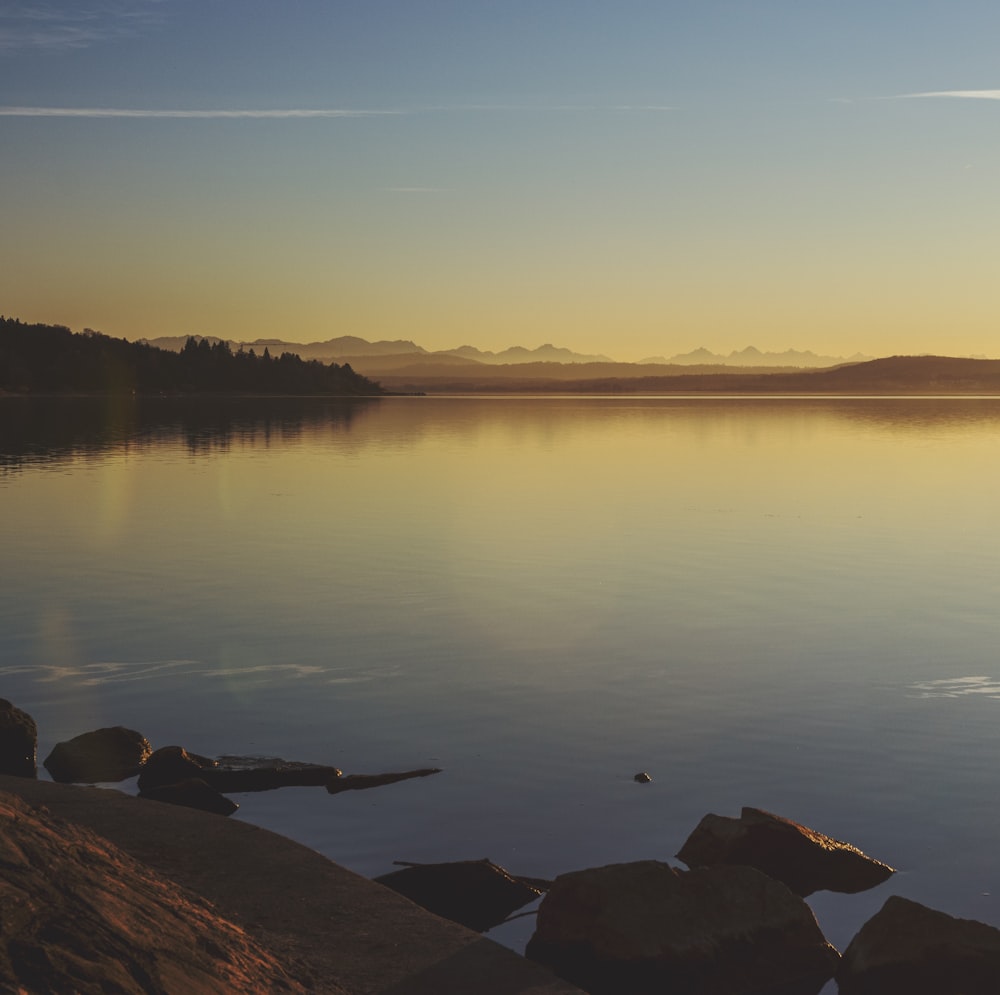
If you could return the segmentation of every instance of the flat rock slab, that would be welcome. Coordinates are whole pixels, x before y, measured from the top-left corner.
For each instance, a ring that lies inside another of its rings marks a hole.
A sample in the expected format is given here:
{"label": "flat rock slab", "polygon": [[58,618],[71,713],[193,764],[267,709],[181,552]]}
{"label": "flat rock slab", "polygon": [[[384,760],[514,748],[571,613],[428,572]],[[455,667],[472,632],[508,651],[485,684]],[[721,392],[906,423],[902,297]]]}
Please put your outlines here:
{"label": "flat rock slab", "polygon": [[221,991],[263,991],[298,995],[308,990],[245,930],[221,917],[209,903],[145,866],[88,828],[60,821],[15,795],[0,791],[0,909],[0,986],[6,991],[70,991],[86,995],[114,992],[124,995],[145,995],[149,992],[210,993]]}
{"label": "flat rock slab", "polygon": [[881,995],[898,992],[908,995],[996,995],[1000,990],[1000,930],[977,921],[959,919],[898,896],[890,896],[878,913],[865,923],[846,949],[837,976],[840,995]]}
{"label": "flat rock slab", "polygon": [[45,805],[53,815],[92,829],[153,870],[210,901],[226,919],[240,926],[312,992],[342,995],[580,995],[580,990],[509,950],[465,928],[432,915],[401,896],[343,868],[310,849],[281,836],[245,823],[185,808],[138,799],[110,789],[86,788],[0,776],[0,789],[16,794],[35,805]]}
{"label": "flat rock slab", "polygon": [[836,969],[840,955],[824,938],[809,907],[783,885],[750,867],[716,867],[683,872],[659,861],[641,861],[574,872],[558,876],[539,907],[536,931],[528,945],[526,954],[595,995],[772,995],[816,995]]}
{"label": "flat rock slab", "polygon": [[799,896],[806,897],[819,889],[854,894],[869,889],[885,881],[895,872],[893,868],[868,856],[851,844],[839,841],[792,821],[755,808],[744,807],[739,819],[710,814],[704,817],[676,855],[691,868],[721,865],[741,865],[753,867],[783,883]]}

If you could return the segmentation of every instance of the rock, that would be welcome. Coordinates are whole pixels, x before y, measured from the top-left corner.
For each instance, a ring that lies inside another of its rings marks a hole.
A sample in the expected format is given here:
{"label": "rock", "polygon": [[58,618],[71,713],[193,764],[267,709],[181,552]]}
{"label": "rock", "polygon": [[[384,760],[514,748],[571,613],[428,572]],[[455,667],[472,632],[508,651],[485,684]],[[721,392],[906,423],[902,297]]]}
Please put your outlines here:
{"label": "rock", "polygon": [[199,777],[220,792],[245,792],[269,790],[287,786],[322,786],[339,777],[342,771],[332,766],[297,762],[268,757],[225,756],[212,760],[189,752],[178,746],[160,748],[149,758],[140,774],[139,787],[144,792],[153,787],[171,784],[188,777]]}
{"label": "rock", "polygon": [[379,883],[403,895],[429,911],[482,933],[499,924],[513,912],[539,897],[543,892],[514,878],[503,868],[485,859],[409,866],[374,879]]}
{"label": "rock", "polygon": [[64,824],[9,793],[0,793],[0,858],[4,864],[0,884],[0,990],[13,992],[116,993],[120,995],[143,995],[150,992],[216,993],[221,992],[302,992],[306,989],[240,927],[221,917],[210,904],[139,863],[105,839],[78,825]]}
{"label": "rock", "polygon": [[904,992],[908,995],[995,995],[1000,989],[1000,930],[977,921],[958,919],[898,896],[890,896],[878,913],[865,923],[846,949],[837,976],[840,995],[882,995],[886,993]]}
{"label": "rock", "polygon": [[121,726],[114,726],[82,734],[68,741],[57,743],[43,763],[54,781],[65,783],[117,782],[138,774],[141,766],[152,753],[148,740],[139,733]]}
{"label": "rock", "polygon": [[798,895],[805,897],[818,890],[855,893],[869,889],[888,879],[896,871],[887,865],[869,857],[850,844],[838,841],[792,821],[754,808],[744,807],[739,820],[711,814],[704,816],[676,856],[691,868],[723,864],[751,866],[782,882]]}
{"label": "rock", "polygon": [[139,794],[140,798],[169,803],[227,816],[238,810],[239,805],[223,795],[201,778],[188,778],[169,785],[160,785],[142,790]]}
{"label": "rock", "polygon": [[633,780],[639,783],[649,783],[652,781],[652,777],[646,772],[639,772],[634,775]]}
{"label": "rock", "polygon": [[202,776],[205,769],[213,763],[205,758],[190,754],[180,746],[172,745],[159,748],[150,755],[143,765],[139,774],[138,785],[141,794],[159,786],[174,784],[185,779]]}
{"label": "rock", "polygon": [[783,885],[750,867],[714,867],[683,872],[659,861],[643,861],[578,871],[558,876],[539,907],[536,931],[527,946],[526,955],[595,995],[636,995],[662,991],[677,995],[736,995],[780,991],[785,995],[815,995],[833,974],[840,956],[824,938],[809,907]]}
{"label": "rock", "polygon": [[329,780],[326,784],[326,788],[329,793],[334,794],[350,790],[359,790],[386,785],[409,779],[426,777],[442,771],[437,768],[429,768],[400,772],[396,772],[370,775],[360,774],[342,776]]}
{"label": "rock", "polygon": [[33,778],[37,777],[37,727],[31,716],[5,699],[0,699],[0,773],[23,777]]}
{"label": "rock", "polygon": [[291,786],[324,786],[342,775],[341,769],[333,766],[295,761],[287,761],[281,758],[254,756],[222,756],[216,761],[210,774],[210,783],[221,791],[247,792],[268,790]]}

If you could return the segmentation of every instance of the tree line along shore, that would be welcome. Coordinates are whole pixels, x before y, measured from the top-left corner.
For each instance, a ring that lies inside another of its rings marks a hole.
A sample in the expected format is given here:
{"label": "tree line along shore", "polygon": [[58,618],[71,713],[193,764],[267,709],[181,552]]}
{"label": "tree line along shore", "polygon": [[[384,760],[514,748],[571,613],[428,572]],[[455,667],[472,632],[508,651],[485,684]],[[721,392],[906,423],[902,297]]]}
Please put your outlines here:
{"label": "tree line along shore", "polygon": [[377,383],[354,371],[350,365],[304,360],[290,351],[273,358],[266,347],[259,356],[254,350],[233,352],[226,342],[211,343],[191,337],[178,353],[88,330],[75,334],[66,326],[24,323],[15,318],[0,317],[0,390],[11,394],[78,393],[126,394],[191,394],[208,393],[289,395],[376,396],[387,392]]}

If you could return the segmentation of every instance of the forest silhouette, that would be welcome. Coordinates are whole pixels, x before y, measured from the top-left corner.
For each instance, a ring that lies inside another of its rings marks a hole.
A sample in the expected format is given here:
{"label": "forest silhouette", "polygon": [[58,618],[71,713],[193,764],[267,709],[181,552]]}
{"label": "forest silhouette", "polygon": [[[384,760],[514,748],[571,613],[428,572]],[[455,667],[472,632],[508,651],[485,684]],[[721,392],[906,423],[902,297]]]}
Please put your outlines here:
{"label": "forest silhouette", "polygon": [[15,318],[0,317],[0,390],[16,394],[39,393],[170,394],[226,393],[231,394],[369,396],[386,393],[379,384],[354,371],[350,365],[305,360],[287,351],[274,359],[266,347],[260,356],[254,350],[233,352],[228,344],[190,337],[179,353],[111,337],[91,330],[75,333],[65,326],[25,323]]}

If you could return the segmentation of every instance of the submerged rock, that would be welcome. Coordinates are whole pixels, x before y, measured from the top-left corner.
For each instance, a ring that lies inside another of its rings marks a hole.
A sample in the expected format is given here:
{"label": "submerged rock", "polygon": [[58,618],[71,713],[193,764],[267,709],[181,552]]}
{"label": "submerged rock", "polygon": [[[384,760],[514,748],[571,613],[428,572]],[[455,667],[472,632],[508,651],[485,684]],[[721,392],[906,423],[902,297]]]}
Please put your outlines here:
{"label": "submerged rock", "polygon": [[486,859],[481,860],[415,865],[375,878],[377,882],[399,893],[432,912],[482,933],[502,922],[513,912],[539,897],[542,891],[515,878],[504,869]]}
{"label": "submerged rock", "polygon": [[149,741],[138,732],[121,726],[115,726],[84,733],[70,740],[57,743],[43,763],[54,781],[65,783],[117,782],[138,774],[141,766],[152,753]]}
{"label": "submerged rock", "polygon": [[683,871],[657,861],[643,861],[578,871],[557,877],[539,908],[536,932],[528,943],[526,955],[595,995],[646,995],[653,992],[669,992],[673,995],[734,995],[778,991],[786,995],[815,995],[833,974],[840,956],[825,939],[807,905],[783,885],[750,867],[720,867]]}
{"label": "submerged rock", "polygon": [[10,701],[0,698],[0,773],[22,777],[35,778],[37,774],[37,728],[32,716],[13,705]]}
{"label": "submerged rock", "polygon": [[805,897],[818,890],[854,893],[869,889],[888,879],[896,871],[887,865],[866,855],[854,846],[834,839],[787,819],[754,808],[744,807],[739,820],[711,814],[704,816],[676,856],[691,868],[719,865],[744,865],[756,868],[786,885],[796,894]]}
{"label": "submerged rock", "polygon": [[141,798],[192,808],[225,816],[230,815],[239,809],[239,805],[223,795],[201,778],[188,778],[174,783],[147,788],[139,793]]}
{"label": "submerged rock", "polygon": [[959,919],[898,896],[890,896],[878,913],[865,923],[846,949],[837,976],[840,995],[881,995],[898,992],[908,995],[996,995],[1000,990],[1000,930],[977,921]]}

